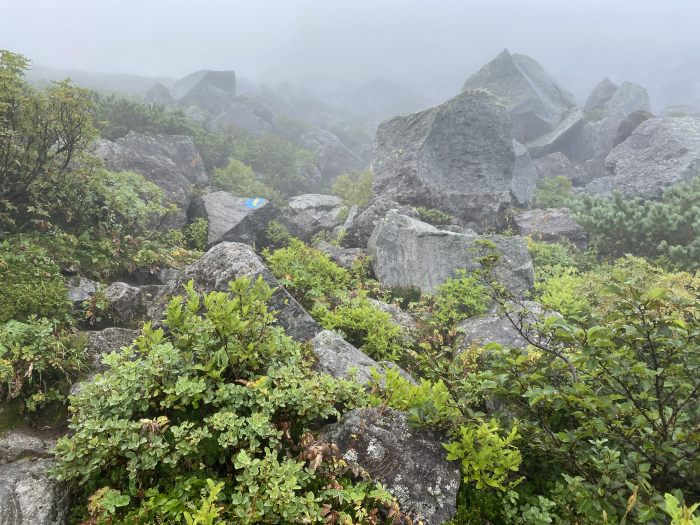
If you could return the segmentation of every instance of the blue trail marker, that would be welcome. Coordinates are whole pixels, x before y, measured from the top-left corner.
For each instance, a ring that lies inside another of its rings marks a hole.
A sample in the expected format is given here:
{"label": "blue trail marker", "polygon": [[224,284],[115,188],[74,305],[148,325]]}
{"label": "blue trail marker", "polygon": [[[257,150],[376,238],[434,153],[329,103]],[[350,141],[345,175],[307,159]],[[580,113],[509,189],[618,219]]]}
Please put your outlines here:
{"label": "blue trail marker", "polygon": [[265,204],[267,202],[266,199],[259,197],[255,197],[257,198],[251,198],[246,200],[245,205],[248,209],[255,209],[259,208]]}

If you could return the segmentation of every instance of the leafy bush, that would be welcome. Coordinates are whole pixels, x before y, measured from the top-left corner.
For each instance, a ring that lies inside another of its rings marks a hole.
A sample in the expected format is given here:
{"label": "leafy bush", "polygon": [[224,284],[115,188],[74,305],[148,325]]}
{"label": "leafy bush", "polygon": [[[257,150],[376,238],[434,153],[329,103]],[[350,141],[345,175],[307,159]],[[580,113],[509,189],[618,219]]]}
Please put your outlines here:
{"label": "leafy bush", "polygon": [[440,225],[449,224],[452,222],[452,218],[450,214],[445,212],[438,209],[421,207],[416,207],[420,220],[427,223],[434,225]]}
{"label": "leafy bush", "polygon": [[554,177],[540,179],[537,184],[537,188],[532,199],[532,206],[538,208],[558,208],[570,206],[574,196],[573,193],[571,180],[563,176],[558,176]]}
{"label": "leafy bush", "polygon": [[[173,298],[167,309],[165,323],[169,334],[146,325],[142,334],[129,349],[105,357],[108,370],[86,385],[72,400],[71,434],[59,440],[56,449],[58,479],[72,481],[89,491],[102,490],[101,497],[92,499],[92,513],[96,511],[110,523],[172,523],[208,520],[236,523],[327,523],[329,517],[339,523],[373,523],[378,509],[396,506],[389,494],[370,483],[353,481],[351,472],[335,459],[332,446],[315,440],[308,430],[312,424],[340,415],[339,410],[364,400],[361,386],[312,373],[300,346],[272,324],[274,318],[265,304],[273,292],[260,277],[255,283],[244,277],[230,283],[230,293],[212,292],[202,297],[194,291],[191,283],[186,287],[187,299]],[[111,505],[104,503],[108,493]]]}
{"label": "leafy bush", "polygon": [[197,218],[186,226],[184,234],[189,245],[195,250],[204,251],[208,243],[208,221],[203,218]]}
{"label": "leafy bush", "polygon": [[489,303],[489,298],[484,287],[480,283],[476,275],[468,275],[465,270],[458,270],[454,277],[448,279],[438,287],[434,295],[428,301],[430,305],[430,323],[445,329],[453,327],[464,319],[485,313]]}
{"label": "leafy bush", "polygon": [[225,168],[215,169],[211,178],[211,184],[217,189],[229,192],[233,195],[243,197],[262,197],[269,200],[274,203],[280,205],[284,200],[281,194],[276,190],[257,179],[251,168],[240,161],[235,159],[231,159]]}
{"label": "leafy bush", "polygon": [[359,171],[343,174],[336,178],[332,186],[332,193],[342,198],[344,203],[348,206],[356,205],[360,207],[366,207],[373,195],[373,184],[374,176],[371,170]]}
{"label": "leafy bush", "polygon": [[536,241],[529,237],[526,238],[528,250],[532,259],[536,274],[551,267],[567,267],[576,268],[578,265],[572,245],[557,243],[552,243],[541,241]]}
{"label": "leafy bush", "polygon": [[67,291],[58,266],[49,256],[44,249],[25,237],[20,237],[0,243],[0,280],[3,284],[3,292],[0,296],[0,323],[4,323],[12,319],[24,320],[33,315],[58,318],[65,321],[69,318],[71,305],[67,298]]}
{"label": "leafy bush", "polygon": [[24,322],[10,321],[0,326],[0,396],[5,402],[17,398],[22,400],[24,409],[33,412],[52,402],[65,403],[67,393],[71,385],[87,368],[87,359],[84,339],[68,334],[61,334],[56,324],[44,318],[40,319],[32,318]]}
{"label": "leafy bush", "polygon": [[554,266],[547,269],[546,276],[535,282],[536,297],[538,302],[547,309],[561,314],[567,317],[576,316],[588,311],[589,302],[584,292],[586,287],[590,285],[590,275],[581,274],[571,267],[561,266]]}
{"label": "leafy bush", "polygon": [[291,235],[285,225],[278,221],[273,219],[268,224],[265,233],[266,240],[272,247],[279,248],[290,246],[289,245],[292,239]]}
{"label": "leafy bush", "polygon": [[667,189],[663,195],[661,201],[645,201],[635,198],[627,198],[616,192],[611,200],[591,195],[582,196],[573,208],[576,221],[593,237],[602,255],[616,257],[628,254],[643,256],[672,269],[696,269],[700,267],[700,178],[695,178],[692,183],[678,185]]}

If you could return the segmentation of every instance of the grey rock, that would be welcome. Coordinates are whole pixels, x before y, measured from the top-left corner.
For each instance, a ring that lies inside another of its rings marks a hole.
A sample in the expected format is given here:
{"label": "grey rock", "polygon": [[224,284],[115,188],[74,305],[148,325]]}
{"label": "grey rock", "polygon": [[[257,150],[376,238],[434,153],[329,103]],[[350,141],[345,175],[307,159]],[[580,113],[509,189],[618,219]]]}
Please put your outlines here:
{"label": "grey rock", "polygon": [[622,121],[618,128],[617,133],[613,142],[613,148],[626,140],[634,131],[639,125],[649,119],[655,117],[652,113],[643,110],[639,110],[633,112]]}
{"label": "grey rock", "polygon": [[228,102],[225,109],[209,122],[208,127],[214,130],[224,130],[232,126],[236,128],[245,130],[259,137],[274,130],[274,115],[268,106],[253,97],[245,96],[240,96]]}
{"label": "grey rock", "polygon": [[301,341],[307,341],[314,337],[322,329],[303,308],[276,280],[250,246],[241,243],[223,242],[211,248],[196,262],[185,268],[178,279],[167,284],[148,310],[148,318],[156,322],[162,319],[165,308],[170,297],[182,294],[183,285],[193,279],[195,289],[200,292],[219,291],[228,291],[228,283],[239,277],[246,276],[252,279],[262,278],[270,286],[276,289],[270,301],[270,309],[277,312],[277,321],[291,338]]}
{"label": "grey rock", "polygon": [[162,284],[167,284],[169,281],[176,280],[180,275],[182,271],[175,268],[161,268],[158,273],[158,281]]}
{"label": "grey rock", "polygon": [[359,212],[349,225],[345,224],[345,236],[343,242],[346,246],[366,249],[368,241],[378,221],[384,217],[389,210],[395,209],[403,215],[415,218],[419,217],[417,211],[411,206],[398,204],[395,200],[382,196],[378,196],[373,199],[365,209]]}
{"label": "grey rock", "polygon": [[675,104],[665,108],[661,114],[661,116],[674,117],[679,117],[688,116],[693,117],[700,118],[700,107],[695,106],[688,104]]}
{"label": "grey rock", "polygon": [[505,50],[492,61],[483,67],[465,82],[462,90],[486,89],[504,100],[513,123],[513,134],[516,140],[525,143],[556,128],[573,104],[572,96],[563,90],[537,62],[528,56],[510,53]]}
{"label": "grey rock", "polygon": [[132,327],[141,322],[146,312],[146,307],[142,290],[140,288],[121,282],[116,282],[111,284],[104,292],[106,298],[109,303],[109,318],[117,325],[123,327]]}
{"label": "grey rock", "polygon": [[537,182],[540,176],[531,158],[527,148],[525,146],[514,140],[513,145],[515,156],[515,161],[512,181],[511,182],[511,191],[516,203],[521,205],[525,205],[529,203],[533,196],[537,186]]}
{"label": "grey rock", "polygon": [[606,159],[607,174],[613,177],[613,190],[621,191],[624,195],[649,199],[660,198],[665,188],[683,182],[688,182],[700,174],[700,120],[692,117],[662,117],[647,120],[637,127],[630,137],[615,148]]}
{"label": "grey rock", "polygon": [[527,143],[527,147],[530,154],[533,159],[539,158],[552,153],[561,152],[567,155],[575,155],[572,149],[576,147],[576,142],[585,124],[585,121],[581,112],[578,108],[572,108],[562,119],[558,126],[553,130]]}
{"label": "grey rock", "polygon": [[431,293],[458,269],[473,271],[479,268],[477,248],[477,240],[488,240],[494,243],[501,258],[495,270],[496,277],[511,291],[518,294],[532,287],[534,280],[534,273],[531,259],[523,238],[494,235],[474,235],[454,233],[440,230],[426,223],[390,211],[377,225],[368,243],[368,250],[376,277],[382,286],[389,288],[415,289],[423,293]]}
{"label": "grey rock", "polygon": [[390,315],[393,324],[401,328],[408,333],[412,332],[417,329],[417,324],[414,318],[396,305],[387,303],[373,298],[368,298],[369,302],[377,308]]}
{"label": "grey rock", "polygon": [[178,100],[179,105],[185,107],[192,106],[196,106],[208,112],[213,115],[217,115],[227,110],[234,101],[236,90],[236,76],[234,71],[206,71]]}
{"label": "grey rock", "polygon": [[323,179],[329,181],[340,175],[345,173],[362,169],[366,167],[366,163],[354,152],[340,141],[338,137],[331,132],[320,128],[315,128],[302,135],[300,142],[303,147],[315,153],[318,167],[323,177]]}
{"label": "grey rock", "polygon": [[328,255],[331,260],[343,268],[350,269],[357,263],[365,258],[366,254],[364,250],[360,248],[344,248],[339,246],[335,246],[323,240],[318,242],[314,245],[317,249]]}
{"label": "grey rock", "polygon": [[140,331],[132,329],[114,327],[110,327],[99,331],[88,332],[86,350],[91,359],[91,369],[99,372],[105,370],[102,358],[103,356],[118,351],[123,347],[128,347],[140,335]]}
{"label": "grey rock", "polygon": [[348,210],[339,197],[331,195],[313,194],[306,194],[293,197],[289,202],[288,208],[284,210],[280,218],[291,234],[294,236],[308,241],[316,234],[325,231],[330,231],[344,223],[344,215]]}
{"label": "grey rock", "polygon": [[555,209],[536,209],[520,212],[514,218],[519,234],[523,236],[529,236],[536,240],[551,242],[566,240],[570,241],[580,248],[585,248],[587,241],[587,235],[584,229],[571,217],[568,209],[563,208]]}
{"label": "grey rock", "polygon": [[[406,380],[410,383],[414,385],[418,385],[418,383],[411,375],[398,365],[391,361],[379,361],[378,364],[383,368],[385,373],[389,370],[397,370],[399,374],[402,378]],[[386,385],[383,379],[381,383],[380,381],[380,386],[383,387]]]}
{"label": "grey rock", "polygon": [[583,109],[584,113],[600,112],[604,111],[607,104],[619,87],[607,77],[597,84],[587,99]]}
{"label": "grey rock", "polygon": [[70,278],[67,282],[67,298],[77,306],[81,306],[83,301],[89,300],[97,291],[99,287],[99,283],[83,277],[78,276]]}
{"label": "grey rock", "polygon": [[265,199],[253,196],[247,198],[235,197],[224,190],[206,194],[193,200],[188,211],[188,217],[190,221],[199,218],[208,220],[208,229],[207,240],[208,246],[225,241],[241,242],[253,245],[262,243],[267,225],[274,216],[273,205]]}
{"label": "grey rock", "polygon": [[608,198],[612,198],[612,194],[615,184],[615,177],[609,176],[597,178],[589,182],[586,186],[581,189],[583,193],[590,193]]}
{"label": "grey rock", "polygon": [[505,213],[511,202],[511,185],[513,178],[515,163],[512,135],[512,125],[504,107],[494,95],[482,90],[463,92],[439,106],[414,114],[399,116],[384,122],[379,126],[375,140],[373,161],[374,179],[374,194],[394,200],[400,203],[436,208],[452,214],[462,223],[478,231],[503,227]]}
{"label": "grey rock", "polygon": [[581,167],[575,164],[564,154],[560,152],[556,152],[534,160],[534,164],[541,179],[563,176],[572,181],[573,186],[582,186],[590,182],[590,178],[585,170]]}
{"label": "grey rock", "polygon": [[163,106],[170,106],[174,104],[174,99],[167,87],[159,83],[155,83],[148,91],[145,96],[145,101],[147,104],[151,104]]}
{"label": "grey rock", "polygon": [[359,465],[397,497],[402,510],[421,520],[427,525],[441,524],[453,517],[456,511],[456,497],[461,477],[458,463],[447,461],[445,451],[441,444],[447,437],[425,429],[416,429],[409,423],[408,414],[391,409],[362,408],[350,411],[337,423],[325,430],[325,437],[337,445],[344,459],[350,463]]}
{"label": "grey rock", "polygon": [[165,204],[175,204],[179,212],[167,218],[162,226],[168,228],[182,228],[186,223],[186,214],[190,199],[190,187],[195,186],[205,186],[208,180],[201,158],[191,138],[186,136],[164,135],[147,135],[131,132],[127,136],[116,141],[98,140],[95,144],[95,154],[103,160],[106,168],[112,171],[131,171],[136,172],[157,185],[163,190]]}
{"label": "grey rock", "polygon": [[349,343],[336,333],[329,330],[323,330],[315,335],[311,342],[311,344],[318,360],[314,363],[314,370],[320,373],[327,374],[339,379],[352,379],[364,385],[371,383],[373,369],[381,373],[382,368],[377,362]]}
{"label": "grey rock", "polygon": [[34,431],[26,429],[17,429],[0,433],[0,465],[15,462],[27,458],[47,458],[51,456],[51,451],[55,443],[55,439],[43,436]]}

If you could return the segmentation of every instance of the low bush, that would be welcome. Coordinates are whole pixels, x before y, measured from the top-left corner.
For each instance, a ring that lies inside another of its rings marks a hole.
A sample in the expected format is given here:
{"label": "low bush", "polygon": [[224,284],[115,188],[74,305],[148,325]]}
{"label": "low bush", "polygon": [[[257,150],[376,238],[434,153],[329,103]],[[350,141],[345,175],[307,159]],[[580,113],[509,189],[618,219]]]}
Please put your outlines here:
{"label": "low bush", "polygon": [[420,220],[427,223],[434,225],[443,225],[452,223],[452,218],[450,214],[441,210],[432,208],[420,207],[416,207]]}
{"label": "low bush", "polygon": [[284,202],[284,198],[279,192],[267,185],[257,178],[250,167],[235,159],[231,159],[225,168],[219,168],[215,169],[211,177],[211,182],[212,186],[219,190],[227,191],[233,195],[243,197],[262,197],[280,206]]}
{"label": "low bush", "polygon": [[571,180],[563,176],[557,176],[555,177],[540,179],[537,184],[537,188],[535,192],[531,203],[533,208],[554,208],[569,207],[574,197]]}
{"label": "low bush", "polygon": [[343,174],[336,178],[332,186],[332,193],[342,198],[344,203],[348,206],[356,205],[360,207],[366,207],[373,195],[373,182],[374,178],[372,170],[367,170]]}

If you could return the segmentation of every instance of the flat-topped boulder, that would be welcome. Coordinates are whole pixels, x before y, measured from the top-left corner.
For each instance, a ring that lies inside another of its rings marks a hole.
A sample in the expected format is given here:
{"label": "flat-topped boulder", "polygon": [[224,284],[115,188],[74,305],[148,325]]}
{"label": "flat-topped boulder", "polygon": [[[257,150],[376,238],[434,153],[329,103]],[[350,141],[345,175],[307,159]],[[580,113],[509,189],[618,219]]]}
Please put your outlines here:
{"label": "flat-topped boulder", "polygon": [[292,235],[305,240],[309,240],[319,232],[330,231],[344,223],[349,210],[343,203],[341,198],[334,195],[312,194],[304,194],[292,198],[280,218]]}
{"label": "flat-topped boulder", "polygon": [[585,231],[571,216],[568,208],[557,208],[555,209],[535,209],[523,211],[515,215],[514,220],[520,235],[530,237],[536,240],[550,242],[569,241],[580,248],[585,248],[587,241],[587,235]]}
{"label": "flat-topped boulder", "polygon": [[477,260],[482,256],[478,241],[488,241],[493,244],[500,259],[495,270],[495,276],[513,293],[519,294],[532,287],[534,280],[534,272],[531,259],[524,238],[498,235],[482,235],[458,233],[441,230],[429,224],[390,211],[377,225],[368,243],[368,249],[375,275],[382,286],[389,288],[413,289],[425,293],[431,293],[448,278],[453,276],[458,269],[473,271],[481,267]]}

